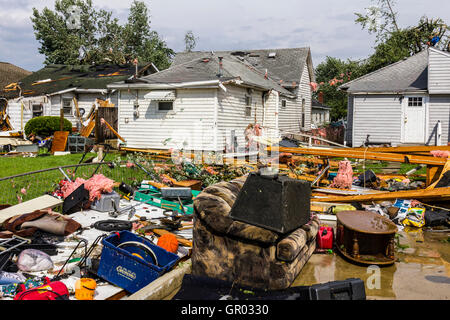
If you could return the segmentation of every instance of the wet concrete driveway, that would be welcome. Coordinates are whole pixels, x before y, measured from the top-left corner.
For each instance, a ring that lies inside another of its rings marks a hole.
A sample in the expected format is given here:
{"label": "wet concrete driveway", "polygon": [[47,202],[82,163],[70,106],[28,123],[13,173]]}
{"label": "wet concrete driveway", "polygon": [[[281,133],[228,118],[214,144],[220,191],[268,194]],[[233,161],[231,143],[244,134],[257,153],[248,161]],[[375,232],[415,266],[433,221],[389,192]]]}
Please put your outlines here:
{"label": "wet concrete driveway", "polygon": [[398,232],[396,242],[396,263],[390,266],[381,267],[365,266],[356,265],[341,257],[338,253],[330,254],[314,254],[310,259],[294,282],[292,286],[310,285],[351,278],[361,278],[365,283],[367,300],[382,299],[413,300],[445,300],[450,299],[450,232],[431,232],[413,228]]}

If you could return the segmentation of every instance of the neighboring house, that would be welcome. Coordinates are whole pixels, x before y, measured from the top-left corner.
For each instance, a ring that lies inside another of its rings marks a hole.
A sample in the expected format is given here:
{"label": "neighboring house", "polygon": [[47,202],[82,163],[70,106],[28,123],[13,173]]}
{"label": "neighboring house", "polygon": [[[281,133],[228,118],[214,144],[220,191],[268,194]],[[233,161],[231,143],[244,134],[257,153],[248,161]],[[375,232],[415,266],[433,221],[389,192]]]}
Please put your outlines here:
{"label": "neighboring house", "polygon": [[[39,116],[60,116],[60,109],[63,109],[64,117],[70,121],[74,127],[79,125],[75,112],[75,100],[80,109],[84,109],[86,114],[91,110],[97,99],[108,100],[117,106],[117,92],[108,89],[106,84],[131,78],[136,74],[136,65],[104,65],[82,65],[78,66],[64,65],[48,65],[21,80],[17,86],[13,86],[5,93],[8,100],[7,113],[15,130],[22,130],[29,119]],[[139,67],[138,76],[143,76],[159,71],[152,63]]]}
{"label": "neighboring house", "polygon": [[230,52],[189,52],[177,54],[171,67],[157,73],[132,81],[110,84],[108,88],[120,90],[118,105],[119,113],[118,133],[127,141],[128,148],[144,148],[167,149],[176,147],[193,150],[221,151],[225,150],[242,151],[246,145],[244,131],[250,124],[263,126],[268,137],[278,137],[280,131],[298,132],[311,129],[311,88],[310,83],[314,81],[314,76],[310,48],[300,48]]}
{"label": "neighboring house", "polygon": [[311,121],[311,125],[316,127],[317,128],[330,122],[330,113],[331,107],[329,107],[325,105],[314,99],[312,101]]}
{"label": "neighboring house", "polygon": [[348,92],[348,107],[346,139],[347,144],[357,147],[361,146],[370,134],[369,141],[376,142],[389,142],[395,145],[409,144],[428,145],[446,145],[450,140],[449,124],[450,120],[450,53],[430,47],[422,52],[342,85],[340,89]]}

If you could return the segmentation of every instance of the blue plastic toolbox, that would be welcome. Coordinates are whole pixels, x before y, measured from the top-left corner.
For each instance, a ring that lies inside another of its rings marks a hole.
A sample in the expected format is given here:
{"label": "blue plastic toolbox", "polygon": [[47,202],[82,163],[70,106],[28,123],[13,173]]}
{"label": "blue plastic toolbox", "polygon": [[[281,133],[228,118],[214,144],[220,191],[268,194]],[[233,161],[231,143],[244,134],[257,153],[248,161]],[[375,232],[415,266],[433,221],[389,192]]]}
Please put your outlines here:
{"label": "blue plastic toolbox", "polygon": [[[169,252],[146,239],[136,235],[128,231],[122,231],[110,235],[101,241],[103,246],[99,267],[97,272],[98,276],[122,288],[130,293],[134,293],[147,285],[159,277],[173,266],[179,258],[176,254]],[[140,246],[146,249],[140,251]],[[150,256],[148,248],[151,248]],[[155,264],[155,257],[157,261]]]}

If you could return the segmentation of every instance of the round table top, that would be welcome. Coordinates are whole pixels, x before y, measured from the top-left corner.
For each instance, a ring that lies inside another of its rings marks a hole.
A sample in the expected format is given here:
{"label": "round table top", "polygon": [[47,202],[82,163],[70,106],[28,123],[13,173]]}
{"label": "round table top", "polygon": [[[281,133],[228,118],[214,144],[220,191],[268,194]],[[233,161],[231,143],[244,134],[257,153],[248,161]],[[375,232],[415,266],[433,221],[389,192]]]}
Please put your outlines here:
{"label": "round table top", "polygon": [[358,232],[373,234],[391,234],[397,232],[397,226],[390,220],[373,211],[343,211],[336,214],[336,215],[339,222],[348,228]]}

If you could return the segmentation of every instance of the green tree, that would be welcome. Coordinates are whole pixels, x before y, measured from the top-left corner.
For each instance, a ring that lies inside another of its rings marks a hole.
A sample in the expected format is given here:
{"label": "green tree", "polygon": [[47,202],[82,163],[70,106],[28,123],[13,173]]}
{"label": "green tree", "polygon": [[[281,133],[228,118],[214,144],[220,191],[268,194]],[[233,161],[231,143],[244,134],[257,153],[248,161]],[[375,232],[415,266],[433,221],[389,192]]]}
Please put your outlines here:
{"label": "green tree", "polygon": [[[106,43],[108,38],[113,38],[115,29],[110,28],[115,22],[110,20],[111,13],[104,10],[96,10],[93,6],[91,0],[56,0],[54,12],[46,7],[40,12],[34,7],[31,19],[35,32],[35,36],[41,45],[38,51],[46,57],[45,64],[79,64],[83,62],[88,63],[93,62],[91,56],[95,56],[96,60],[105,58],[99,46],[100,43]],[[71,12],[73,7],[77,8],[76,12]],[[80,59],[80,51],[84,53]]]}
{"label": "green tree", "polygon": [[366,14],[358,13],[354,14],[358,17],[355,21],[356,23],[361,24],[363,29],[367,28],[370,33],[375,33],[377,37],[377,42],[384,41],[389,33],[400,30],[397,23],[397,14],[394,10],[395,0],[372,0],[372,2],[378,3],[367,8],[366,9]]}
{"label": "green tree", "polygon": [[147,6],[143,1],[134,1],[131,6],[127,24],[124,27],[123,36],[124,50],[124,54],[129,57],[138,58],[139,61],[144,62],[152,62],[161,70],[169,67],[174,53],[172,49],[168,48],[166,43],[159,37],[158,33],[150,28],[150,18]]}
{"label": "green tree", "polygon": [[121,26],[118,19],[112,17],[112,12],[102,9],[96,9],[93,5],[92,0],[56,0],[54,11],[45,7],[40,13],[35,7],[31,18],[36,38],[40,44],[39,52],[45,56],[45,64],[91,64],[114,63],[119,64],[132,62],[136,57],[140,62],[152,62],[160,69],[167,68],[174,53],[159,36],[157,32],[151,29],[148,9],[144,2],[134,1],[131,5],[127,23]]}
{"label": "green tree", "polygon": [[319,84],[318,91],[314,94],[317,99],[319,92],[324,98],[325,104],[332,107],[331,114],[332,121],[346,116],[347,106],[347,95],[337,88],[342,84],[411,56],[431,46],[444,50],[449,50],[449,28],[441,18],[433,19],[423,16],[416,26],[401,28],[398,24],[398,15],[394,8],[395,2],[391,0],[372,0],[378,4],[365,9],[367,14],[355,13],[357,17],[354,23],[361,24],[363,29],[367,29],[369,33],[376,34],[374,53],[364,60],[360,61],[343,60],[329,57],[316,68],[316,77]]}
{"label": "green tree", "polygon": [[[442,19],[430,19],[423,15],[417,26],[405,28],[390,32],[384,36],[385,40],[379,43],[375,46],[375,51],[367,60],[366,72],[371,72],[416,54],[432,45],[439,49],[444,50],[448,49],[449,41],[449,29]],[[432,41],[435,36],[437,42],[433,45]]]}
{"label": "green tree", "polygon": [[359,77],[365,73],[365,66],[363,62],[349,60],[345,61],[337,58],[327,57],[326,60],[317,66],[315,72],[317,81],[319,85],[318,91],[314,92],[313,97],[318,100],[319,93],[323,95],[324,104],[331,107],[330,115],[332,121],[336,121],[346,116],[347,104],[347,96],[345,92],[338,90],[339,86],[347,82]]}

